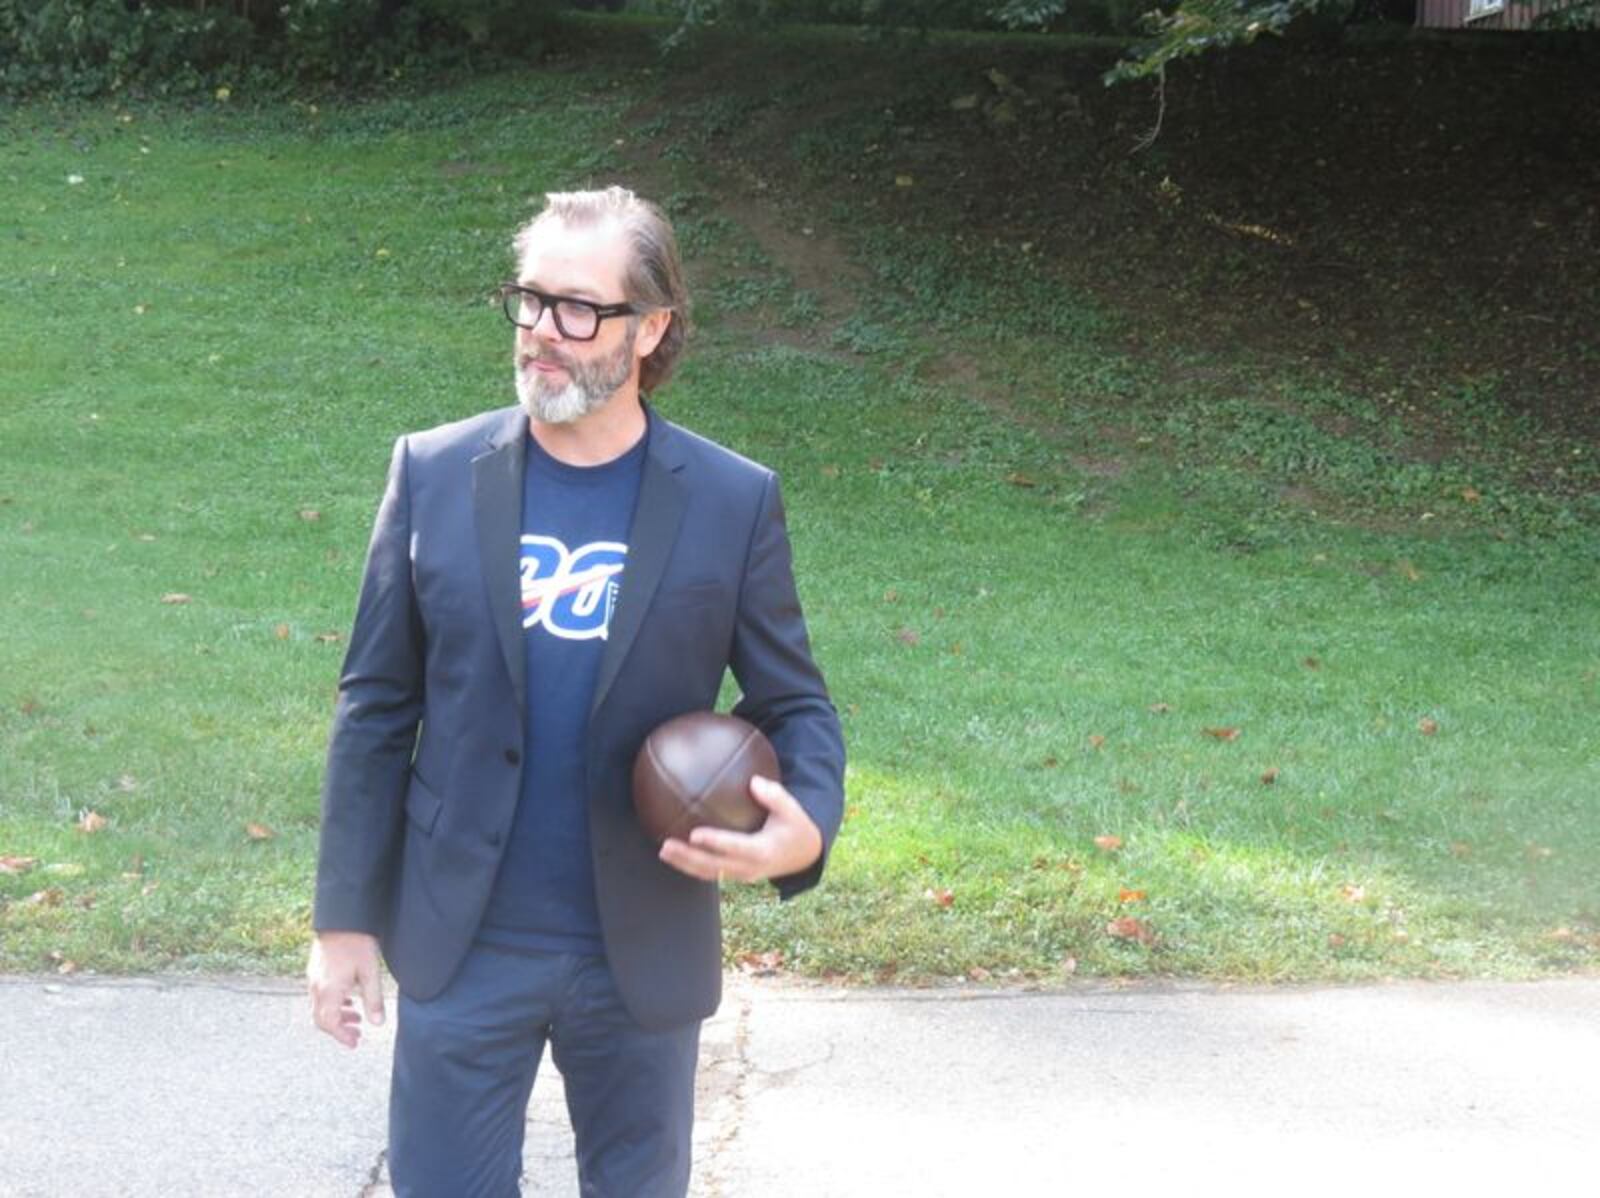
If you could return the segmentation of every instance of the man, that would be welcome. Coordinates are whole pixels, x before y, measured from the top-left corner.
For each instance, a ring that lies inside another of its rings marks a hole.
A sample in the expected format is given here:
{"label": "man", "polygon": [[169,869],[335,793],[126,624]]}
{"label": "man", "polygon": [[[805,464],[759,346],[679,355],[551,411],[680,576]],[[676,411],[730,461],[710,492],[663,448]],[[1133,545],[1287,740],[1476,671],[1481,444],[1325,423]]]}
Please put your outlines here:
{"label": "man", "polygon": [[[516,406],[399,439],[374,529],[330,739],[308,980],[317,1026],[354,1048],[362,1021],[383,1022],[379,946],[401,991],[390,1107],[390,1171],[396,1194],[446,1198],[517,1194],[526,1104],[546,1041],[564,1078],[583,1194],[636,1198],[686,1192],[698,1028],[720,1001],[719,880],[773,881],[786,899],[817,883],[842,814],[843,742],[836,714],[809,652],[776,480],[769,471],[667,422],[641,398],[665,380],[684,344],[687,297],[671,227],[656,207],[616,187],[548,196],[546,209],[516,235],[519,279],[501,290],[515,333]],[[763,728],[776,748],[783,777],[751,783],[767,822],[750,835],[704,829],[656,847],[632,815],[629,779],[637,747],[666,718],[712,707],[727,668],[742,689],[735,712]]]}

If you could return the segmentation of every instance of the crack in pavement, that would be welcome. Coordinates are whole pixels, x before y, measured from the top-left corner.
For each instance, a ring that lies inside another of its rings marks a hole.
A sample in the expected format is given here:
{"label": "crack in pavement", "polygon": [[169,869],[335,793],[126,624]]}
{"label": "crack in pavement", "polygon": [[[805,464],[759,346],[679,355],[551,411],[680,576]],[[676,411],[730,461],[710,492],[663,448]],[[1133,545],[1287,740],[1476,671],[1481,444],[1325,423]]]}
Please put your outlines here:
{"label": "crack in pavement", "polygon": [[765,1070],[750,1067],[749,1072],[757,1073],[773,1085],[781,1085],[807,1070],[830,1063],[834,1059],[836,1046],[830,1042],[826,1052],[812,1059],[779,1069]]}
{"label": "crack in pavement", "polygon": [[392,1192],[384,1178],[387,1153],[387,1148],[380,1150],[356,1198],[379,1198]]}
{"label": "crack in pavement", "polygon": [[741,995],[737,998],[727,1050],[707,1055],[702,1063],[697,1088],[697,1104],[705,1108],[696,1121],[695,1156],[703,1164],[696,1169],[691,1191],[695,1198],[724,1198],[727,1194],[725,1174],[729,1156],[743,1126],[747,1096],[747,1083],[751,1072],[748,1052],[752,1005],[750,998]]}

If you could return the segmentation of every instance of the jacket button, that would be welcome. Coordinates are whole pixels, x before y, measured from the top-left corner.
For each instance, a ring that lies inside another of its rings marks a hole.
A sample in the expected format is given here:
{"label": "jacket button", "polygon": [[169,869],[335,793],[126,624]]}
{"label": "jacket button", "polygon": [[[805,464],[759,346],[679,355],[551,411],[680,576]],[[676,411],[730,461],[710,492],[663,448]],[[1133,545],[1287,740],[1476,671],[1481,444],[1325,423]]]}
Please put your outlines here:
{"label": "jacket button", "polygon": [[518,750],[509,748],[504,751],[504,758],[507,763],[514,766],[520,764],[520,754]]}

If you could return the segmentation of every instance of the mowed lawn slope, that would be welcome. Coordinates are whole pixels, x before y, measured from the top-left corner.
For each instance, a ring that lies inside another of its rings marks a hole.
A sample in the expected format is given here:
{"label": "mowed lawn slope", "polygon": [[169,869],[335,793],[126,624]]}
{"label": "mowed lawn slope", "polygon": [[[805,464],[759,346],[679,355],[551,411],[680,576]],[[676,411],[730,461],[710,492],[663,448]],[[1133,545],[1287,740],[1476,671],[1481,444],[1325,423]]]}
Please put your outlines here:
{"label": "mowed lawn slope", "polygon": [[[510,330],[486,296],[509,269],[509,235],[544,190],[618,179],[652,190],[678,217],[698,291],[698,340],[660,410],[780,470],[814,643],[843,716],[851,752],[847,820],[823,890],[782,906],[762,887],[728,893],[729,955],[749,966],[878,979],[1173,973],[1250,979],[1523,974],[1592,967],[1600,953],[1600,647],[1594,529],[1583,523],[1527,535],[1446,520],[1330,519],[1302,509],[1265,517],[1215,429],[1283,428],[1252,406],[1176,412],[1177,384],[1118,344],[1127,315],[1043,277],[965,276],[940,288],[939,259],[913,259],[886,222],[842,232],[824,207],[808,229],[846,259],[838,288],[870,295],[885,255],[904,250],[908,282],[894,304],[841,308],[705,181],[688,152],[643,163],[627,146],[653,84],[606,66],[487,79],[407,97],[270,108],[24,105],[0,124],[0,174],[7,191],[0,296],[0,600],[0,967],[18,970],[297,969],[307,933],[322,750],[369,523],[396,434],[510,402]],[[1026,395],[1046,366],[1056,379],[1099,380],[1101,403],[1041,416]],[[1005,335],[977,336],[972,315],[992,313]]]}

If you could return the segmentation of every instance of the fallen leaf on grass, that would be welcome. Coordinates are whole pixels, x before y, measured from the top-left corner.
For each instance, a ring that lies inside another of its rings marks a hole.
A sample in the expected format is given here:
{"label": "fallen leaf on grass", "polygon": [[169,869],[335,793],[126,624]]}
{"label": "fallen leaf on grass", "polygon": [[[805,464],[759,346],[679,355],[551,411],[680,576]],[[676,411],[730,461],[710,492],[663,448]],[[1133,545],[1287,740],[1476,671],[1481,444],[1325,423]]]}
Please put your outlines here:
{"label": "fallen leaf on grass", "polygon": [[9,856],[0,856],[0,874],[17,875],[27,872],[37,865],[37,857]]}
{"label": "fallen leaf on grass", "polygon": [[1148,709],[1151,713],[1158,714],[1167,714],[1172,710],[1169,704],[1162,702],[1158,702],[1151,705]]}
{"label": "fallen leaf on grass", "polygon": [[942,888],[936,889],[931,888],[925,891],[924,897],[941,908],[950,908],[955,900],[952,890]]}
{"label": "fallen leaf on grass", "polygon": [[1314,656],[1308,656],[1303,659],[1302,664],[1305,668],[1315,670],[1320,669],[1321,665],[1320,659]]}
{"label": "fallen leaf on grass", "polygon": [[914,646],[920,643],[920,634],[913,629],[907,628],[900,628],[896,634],[896,638],[903,644],[910,646]]}
{"label": "fallen leaf on grass", "polygon": [[316,634],[313,639],[318,643],[325,644],[338,643],[342,638],[342,634],[334,630]]}
{"label": "fallen leaf on grass", "polygon": [[1093,842],[1097,847],[1106,852],[1114,852],[1122,848],[1123,842],[1120,837],[1113,835],[1100,835],[1095,837]]}
{"label": "fallen leaf on grass", "polygon": [[180,605],[192,602],[192,598],[189,594],[173,592],[161,595],[161,603],[171,605]]}
{"label": "fallen leaf on grass", "polygon": [[64,956],[59,950],[52,950],[48,955],[49,959],[56,963],[56,973],[63,975],[74,973],[79,968],[77,964]]}
{"label": "fallen leaf on grass", "polygon": [[1472,852],[1472,847],[1469,843],[1457,841],[1454,841],[1449,844],[1449,850],[1451,855],[1459,859],[1465,859],[1471,856]]}
{"label": "fallen leaf on grass", "polygon": [[278,623],[274,629],[274,635],[276,639],[283,640],[288,640],[291,634],[291,630],[289,625],[285,623]]}
{"label": "fallen leaf on grass", "polygon": [[741,971],[757,976],[769,976],[778,972],[784,966],[785,956],[782,950],[769,950],[762,952],[745,952],[737,956],[736,962]]}
{"label": "fallen leaf on grass", "polygon": [[1396,563],[1396,569],[1407,581],[1414,582],[1420,581],[1423,576],[1416,566],[1408,559],[1402,559]]}
{"label": "fallen leaf on grass", "polygon": [[1119,902],[1126,903],[1139,902],[1145,900],[1147,896],[1147,892],[1142,889],[1135,889],[1123,888],[1119,890]]}
{"label": "fallen leaf on grass", "polygon": [[1270,785],[1275,783],[1279,776],[1279,768],[1275,767],[1270,767],[1261,774],[1260,779],[1261,783],[1265,785]]}
{"label": "fallen leaf on grass", "polygon": [[50,887],[33,893],[20,901],[21,906],[32,906],[55,907],[60,905],[64,897],[64,892],[58,887]]}
{"label": "fallen leaf on grass", "polygon": [[1348,902],[1355,903],[1363,901],[1365,897],[1364,885],[1346,883],[1341,888],[1341,894]]}
{"label": "fallen leaf on grass", "polygon": [[1008,483],[1021,488],[1033,488],[1037,486],[1036,481],[1030,477],[1020,472],[1014,472],[1007,475],[1006,480]]}
{"label": "fallen leaf on grass", "polygon": [[991,971],[984,967],[980,966],[973,966],[967,971],[967,975],[970,980],[977,982],[981,982],[989,980],[992,976]]}
{"label": "fallen leaf on grass", "polygon": [[1434,735],[1438,732],[1439,726],[1437,722],[1431,718],[1424,718],[1419,721],[1418,726],[1419,731],[1425,735]]}
{"label": "fallen leaf on grass", "polygon": [[1342,934],[1336,933],[1330,933],[1327,938],[1328,947],[1336,949],[1344,946],[1346,939]]}
{"label": "fallen leaf on grass", "polygon": [[86,809],[81,812],[77,821],[77,826],[82,832],[90,834],[96,833],[104,829],[107,825],[107,819],[95,811]]}
{"label": "fallen leaf on grass", "polygon": [[1059,764],[1059,758],[1052,754],[1046,756],[1041,763],[1044,768],[1056,768]]}
{"label": "fallen leaf on grass", "polygon": [[248,836],[252,841],[262,841],[271,839],[276,835],[270,827],[260,823],[251,822],[246,824],[245,829]]}
{"label": "fallen leaf on grass", "polygon": [[898,174],[895,179],[895,186],[901,188],[909,188],[913,186],[915,181],[913,176],[906,174]]}
{"label": "fallen leaf on grass", "polygon": [[302,521],[311,522],[315,522],[321,520],[321,513],[319,509],[305,508],[299,510],[297,514]]}
{"label": "fallen leaf on grass", "polygon": [[1125,916],[1111,920],[1106,926],[1106,933],[1114,938],[1135,940],[1148,946],[1154,942],[1154,935],[1144,923],[1138,919],[1130,916]]}
{"label": "fallen leaf on grass", "polygon": [[1081,864],[1070,858],[1054,862],[1046,856],[1036,856],[1031,863],[1031,868],[1036,871],[1051,869],[1056,869],[1075,874],[1081,873],[1084,869]]}
{"label": "fallen leaf on grass", "polygon": [[1229,742],[1236,740],[1240,734],[1240,729],[1233,727],[1209,727],[1202,729],[1204,734],[1220,741]]}
{"label": "fallen leaf on grass", "polygon": [[1076,957],[1068,956],[1061,962],[1061,968],[1063,973],[1069,975],[1075,974],[1078,967],[1078,963]]}
{"label": "fallen leaf on grass", "polygon": [[138,783],[135,777],[126,773],[119,776],[116,783],[116,789],[127,794],[138,790]]}
{"label": "fallen leaf on grass", "polygon": [[1096,750],[1100,749],[1104,744],[1107,738],[1103,735],[1097,734],[1091,734],[1088,738],[1088,743],[1091,749]]}

